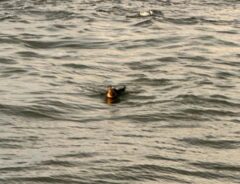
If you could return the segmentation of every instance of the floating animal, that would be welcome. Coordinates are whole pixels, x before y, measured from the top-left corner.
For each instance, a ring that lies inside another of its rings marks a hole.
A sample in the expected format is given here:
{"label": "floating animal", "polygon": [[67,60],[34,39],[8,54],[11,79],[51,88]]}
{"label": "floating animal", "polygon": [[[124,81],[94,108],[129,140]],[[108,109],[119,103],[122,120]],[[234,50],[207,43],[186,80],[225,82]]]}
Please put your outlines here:
{"label": "floating animal", "polygon": [[108,86],[106,93],[106,99],[107,103],[113,103],[117,101],[121,95],[125,92],[126,88],[126,86],[121,86],[123,87],[116,88],[112,86]]}

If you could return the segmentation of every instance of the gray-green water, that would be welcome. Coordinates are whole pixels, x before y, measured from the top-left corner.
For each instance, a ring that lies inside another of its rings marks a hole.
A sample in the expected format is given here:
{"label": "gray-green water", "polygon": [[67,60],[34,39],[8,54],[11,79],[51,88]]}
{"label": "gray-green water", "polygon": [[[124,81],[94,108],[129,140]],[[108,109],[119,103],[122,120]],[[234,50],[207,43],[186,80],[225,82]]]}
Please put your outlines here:
{"label": "gray-green water", "polygon": [[[130,184],[188,183],[227,184],[240,182],[240,30],[240,0],[174,0],[170,1],[108,0],[71,0],[67,1],[47,0],[0,0],[0,7],[0,184],[48,184],[53,183],[86,184]],[[118,104],[107,104],[101,94],[108,84],[127,85],[127,93]]]}

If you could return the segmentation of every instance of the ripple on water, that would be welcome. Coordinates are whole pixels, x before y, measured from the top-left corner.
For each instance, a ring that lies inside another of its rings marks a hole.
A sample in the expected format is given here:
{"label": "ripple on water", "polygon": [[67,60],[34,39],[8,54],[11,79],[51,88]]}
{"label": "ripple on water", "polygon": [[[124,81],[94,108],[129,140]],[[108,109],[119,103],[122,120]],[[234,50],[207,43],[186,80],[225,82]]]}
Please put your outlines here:
{"label": "ripple on water", "polygon": [[16,54],[22,56],[20,57],[29,58],[46,58],[46,56],[42,55],[32,51],[19,51],[21,52],[16,52]]}
{"label": "ripple on water", "polygon": [[68,63],[70,64],[63,64],[62,66],[76,69],[86,69],[90,68],[90,67],[86,65],[80,64]]}
{"label": "ripple on water", "polygon": [[206,96],[202,96],[187,94],[183,95],[179,95],[175,97],[176,101],[180,101],[183,104],[200,104],[203,106],[209,106],[207,107],[215,106],[215,105],[219,107],[234,107],[239,108],[240,106],[240,104],[236,102],[232,99],[227,97],[228,96],[220,95],[212,95],[208,97]]}
{"label": "ripple on water", "polygon": [[206,138],[207,139],[193,138],[185,138],[178,141],[182,141],[190,145],[195,146],[202,146],[217,149],[235,149],[240,146],[240,142],[235,140],[223,140],[215,139],[217,140]]}
{"label": "ripple on water", "polygon": [[162,78],[158,79],[157,78],[153,79],[147,78],[140,78],[133,81],[134,82],[142,85],[149,86],[153,86],[157,85],[164,86],[170,85],[172,84],[170,79],[166,79]]}
{"label": "ripple on water", "polygon": [[17,64],[17,62],[13,59],[2,57],[0,57],[0,64],[11,64],[9,65]]}
{"label": "ripple on water", "polygon": [[64,112],[56,107],[47,106],[49,107],[43,106],[39,106],[35,105],[31,106],[25,106],[11,105],[1,104],[0,107],[1,110],[7,114],[13,115],[26,117],[31,118],[46,118],[55,119],[59,119],[61,113],[62,115],[63,113]]}
{"label": "ripple on water", "polygon": [[32,16],[44,17],[44,19],[40,19],[43,21],[44,20],[50,21],[57,20],[61,19],[62,20],[74,19],[73,18],[77,17],[77,14],[73,12],[61,10],[57,10],[53,11],[49,10],[45,11],[46,10],[28,10],[27,14],[31,15]]}
{"label": "ripple on water", "polygon": [[39,49],[50,49],[59,48],[63,48],[88,49],[93,49],[100,48],[105,49],[109,47],[107,43],[108,42],[100,41],[45,41],[27,40],[22,40],[22,41],[26,47],[30,48]]}
{"label": "ripple on water", "polygon": [[[156,165],[142,164],[144,165],[137,165],[122,167],[121,170],[126,171],[131,173],[140,179],[148,179],[153,180],[157,178],[165,180],[173,181],[183,183],[191,183],[186,180],[182,180],[177,177],[172,176],[172,173],[175,173],[177,175],[193,176],[196,177],[211,179],[215,179],[227,177],[231,177],[227,175],[223,175],[213,172],[205,171],[195,171],[184,169],[177,169],[173,167],[162,166]],[[161,176],[163,175],[161,174],[166,174],[166,175]]]}
{"label": "ripple on water", "polygon": [[240,165],[232,165],[223,163],[219,163],[203,162],[193,162],[195,163],[191,163],[191,165],[201,168],[207,169],[210,170],[227,171],[239,172],[240,170]]}

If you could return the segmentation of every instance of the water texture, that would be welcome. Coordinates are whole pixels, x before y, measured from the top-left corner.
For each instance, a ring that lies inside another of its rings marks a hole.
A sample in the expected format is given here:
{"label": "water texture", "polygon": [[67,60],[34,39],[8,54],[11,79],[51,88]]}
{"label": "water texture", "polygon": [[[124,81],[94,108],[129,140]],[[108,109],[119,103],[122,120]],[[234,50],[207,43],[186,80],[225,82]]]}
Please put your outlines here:
{"label": "water texture", "polygon": [[[240,0],[152,0],[148,1],[134,0],[70,0],[66,1],[46,0],[0,0],[0,158],[0,184],[48,184],[52,183],[87,184],[125,184],[194,183],[221,184],[240,183],[240,29]],[[117,103],[111,104],[105,103],[104,90],[109,85],[127,85],[127,92]]]}

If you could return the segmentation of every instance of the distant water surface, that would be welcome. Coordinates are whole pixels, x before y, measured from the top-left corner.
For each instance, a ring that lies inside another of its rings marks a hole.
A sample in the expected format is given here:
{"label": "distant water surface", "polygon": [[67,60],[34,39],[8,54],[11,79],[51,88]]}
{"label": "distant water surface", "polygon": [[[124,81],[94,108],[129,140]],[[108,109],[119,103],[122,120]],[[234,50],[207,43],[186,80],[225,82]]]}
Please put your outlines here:
{"label": "distant water surface", "polygon": [[[132,0],[73,0],[67,1],[45,0],[0,0],[0,151],[0,184],[48,184],[52,183],[87,184],[130,184],[188,183],[227,184],[240,183],[240,4],[240,0],[174,0],[170,1],[152,0],[148,1]],[[108,84],[127,86],[127,91],[118,103],[106,104],[103,93]]]}

